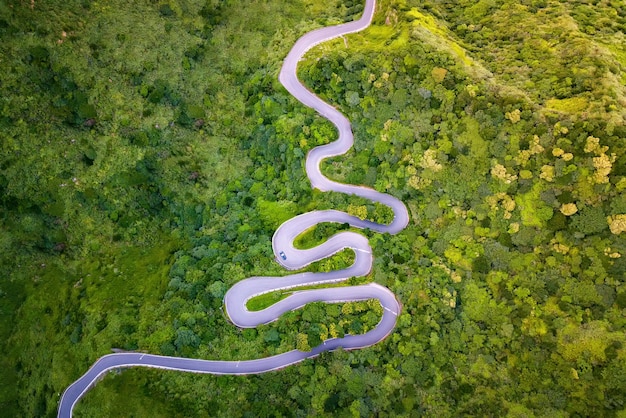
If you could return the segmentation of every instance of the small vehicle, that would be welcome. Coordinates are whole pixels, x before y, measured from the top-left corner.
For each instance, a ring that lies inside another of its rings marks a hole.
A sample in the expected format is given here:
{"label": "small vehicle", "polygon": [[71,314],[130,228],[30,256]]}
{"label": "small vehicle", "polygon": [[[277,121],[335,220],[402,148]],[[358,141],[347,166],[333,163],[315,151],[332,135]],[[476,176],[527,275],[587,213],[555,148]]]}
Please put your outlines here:
{"label": "small vehicle", "polygon": [[286,255],[282,250],[279,254],[280,257],[284,260],[288,259],[287,258]]}

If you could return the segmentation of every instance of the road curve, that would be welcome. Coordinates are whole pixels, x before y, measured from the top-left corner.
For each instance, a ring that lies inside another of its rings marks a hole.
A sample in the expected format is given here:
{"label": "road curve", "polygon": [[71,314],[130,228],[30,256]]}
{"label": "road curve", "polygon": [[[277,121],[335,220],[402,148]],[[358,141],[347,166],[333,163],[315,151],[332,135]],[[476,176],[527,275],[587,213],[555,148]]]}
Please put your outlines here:
{"label": "road curve", "polygon": [[303,104],[314,109],[337,127],[339,137],[335,142],[312,149],[306,158],[306,171],[313,187],[325,191],[335,191],[360,196],[388,206],[394,211],[394,220],[387,226],[358,218],[336,210],[315,211],[294,217],[281,225],[273,236],[272,245],[277,261],[287,269],[297,270],[346,248],[354,250],[355,260],[351,266],[343,270],[321,273],[301,273],[283,277],[252,277],[237,283],[226,294],[224,300],[228,316],[235,325],[242,327],[253,327],[274,321],[284,313],[315,301],[333,303],[377,299],[383,308],[382,318],[375,328],[362,335],[350,335],[325,341],[308,352],[295,350],[262,359],[239,361],[218,361],[162,356],[130,352],[106,355],[97,360],[88,371],[65,390],[59,403],[58,418],[69,418],[76,403],[109,370],[130,367],[148,367],[199,373],[240,375],[262,373],[279,369],[337,348],[355,349],[373,345],[385,338],[394,329],[401,307],[391,290],[374,283],[357,286],[298,291],[262,311],[249,312],[245,303],[252,297],[277,290],[309,285],[336,282],[368,274],[371,270],[373,260],[368,240],[362,235],[352,232],[343,232],[335,235],[317,247],[305,250],[296,249],[293,244],[295,237],[310,227],[323,222],[347,223],[354,227],[395,234],[405,228],[408,222],[408,212],[403,203],[396,198],[365,187],[336,183],[323,176],[319,168],[322,159],[346,153],[353,144],[353,136],[349,120],[332,106],[324,102],[302,85],[296,75],[297,64],[305,53],[315,45],[333,38],[365,29],[372,21],[376,0],[366,0],[363,15],[359,20],[310,32],[297,41],[284,61],[279,78],[284,87]]}

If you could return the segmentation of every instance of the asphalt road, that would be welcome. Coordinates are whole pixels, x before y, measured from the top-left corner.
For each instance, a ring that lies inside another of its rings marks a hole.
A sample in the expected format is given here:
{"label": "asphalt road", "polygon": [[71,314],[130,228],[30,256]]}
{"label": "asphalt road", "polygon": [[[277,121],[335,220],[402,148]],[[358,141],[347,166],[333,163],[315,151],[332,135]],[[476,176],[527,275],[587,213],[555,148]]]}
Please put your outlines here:
{"label": "asphalt road", "polygon": [[382,318],[375,328],[364,334],[326,340],[309,352],[295,350],[267,358],[241,361],[218,361],[162,356],[130,352],[110,354],[99,358],[88,371],[65,390],[59,404],[58,417],[71,417],[74,405],[109,370],[130,367],[149,367],[198,373],[223,374],[255,374],[279,369],[337,348],[354,349],[370,346],[384,339],[394,329],[401,307],[392,292],[386,288],[374,283],[358,286],[296,291],[286,298],[261,311],[249,312],[245,304],[250,298],[264,293],[306,285],[336,282],[369,274],[373,260],[368,240],[362,235],[352,232],[341,232],[315,248],[304,250],[294,248],[293,243],[297,235],[314,225],[324,222],[348,223],[354,227],[395,234],[405,228],[408,222],[408,212],[403,203],[392,196],[364,187],[333,182],[322,175],[319,165],[323,159],[346,153],[352,146],[354,141],[350,123],[341,113],[306,89],[296,77],[296,67],[302,56],[312,47],[326,40],[365,29],[372,21],[376,0],[366,0],[365,11],[359,20],[345,24],[312,31],[298,40],[286,58],[278,78],[289,92],[305,105],[314,109],[333,123],[337,128],[339,136],[336,141],[313,149],[307,156],[306,171],[313,187],[325,191],[335,191],[360,196],[391,207],[394,213],[394,220],[387,226],[363,220],[336,210],[316,211],[300,215],[287,221],[278,228],[272,240],[276,260],[287,269],[297,270],[346,248],[355,251],[355,262],[346,269],[324,273],[301,273],[283,277],[252,277],[237,283],[226,294],[224,300],[227,313],[233,323],[240,327],[253,327],[274,321],[286,312],[316,301],[332,303],[376,299],[380,302],[383,308]]}

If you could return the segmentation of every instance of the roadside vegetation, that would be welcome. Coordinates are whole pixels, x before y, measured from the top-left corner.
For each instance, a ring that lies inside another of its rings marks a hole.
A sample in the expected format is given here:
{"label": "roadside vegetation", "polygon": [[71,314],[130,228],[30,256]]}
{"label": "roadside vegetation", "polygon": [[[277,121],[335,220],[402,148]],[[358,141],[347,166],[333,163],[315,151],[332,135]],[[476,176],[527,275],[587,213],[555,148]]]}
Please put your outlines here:
{"label": "roadside vegetation", "polygon": [[[206,376],[150,370],[131,370],[110,374],[77,405],[76,416],[415,416],[571,416],[622,416],[626,408],[626,155],[625,151],[626,7],[618,2],[381,0],[371,29],[315,47],[302,62],[299,77],[325,100],[336,104],[353,123],[357,143],[347,156],[326,161],[323,171],[337,181],[367,185],[400,198],[410,208],[411,224],[397,237],[365,231],[374,250],[375,268],[368,279],[389,287],[404,305],[396,330],[386,341],[365,350],[332,353],[277,372],[255,376]],[[331,125],[292,99],[276,80],[281,61],[297,38],[314,28],[352,20],[363,10],[360,2],[269,1],[245,3],[199,0],[85,2],[8,0],[0,5],[0,346],[0,408],[6,416],[55,416],[59,393],[112,348],[212,359],[245,360],[311,347],[330,336],[364,332],[379,322],[381,306],[371,301],[331,305],[314,303],[260,328],[238,330],[223,315],[222,298],[229,287],[245,277],[287,275],[273,260],[270,238],[282,221],[313,209],[336,209],[381,222],[389,221],[390,211],[355,197],[312,191],[303,171],[307,151],[336,137]],[[296,245],[309,248],[346,226],[322,224],[302,235]],[[334,270],[348,264],[352,256],[345,251],[309,267],[314,271]],[[269,293],[249,302],[258,310],[281,295]]]}

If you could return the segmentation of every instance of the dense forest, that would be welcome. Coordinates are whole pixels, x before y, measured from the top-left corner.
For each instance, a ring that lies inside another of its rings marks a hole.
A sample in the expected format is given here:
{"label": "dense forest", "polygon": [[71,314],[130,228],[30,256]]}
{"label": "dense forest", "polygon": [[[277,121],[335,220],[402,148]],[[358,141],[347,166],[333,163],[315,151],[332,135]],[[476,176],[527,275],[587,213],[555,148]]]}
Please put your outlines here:
{"label": "dense forest", "polygon": [[[373,273],[351,282],[377,282],[393,290],[404,307],[395,332],[379,345],[356,351],[336,351],[277,372],[242,377],[199,375],[134,368],[109,374],[75,408],[76,417],[303,416],[626,416],[626,4],[615,0],[380,0],[371,28],[318,46],[301,62],[300,78],[325,100],[336,105],[353,123],[356,143],[347,156],[326,161],[323,172],[337,181],[366,185],[400,198],[409,208],[412,222],[397,236],[365,231],[375,252]],[[303,212],[331,208],[383,222],[389,220],[390,210],[355,197],[312,190],[303,170],[307,151],[336,137],[332,125],[293,99],[276,80],[281,62],[297,38],[314,28],[354,20],[364,7],[359,1],[108,0],[6,0],[0,4],[0,406],[2,416],[55,416],[60,394],[100,356],[117,349],[211,359],[244,360],[313,346],[329,336],[362,333],[378,322],[381,307],[377,303],[312,304],[256,329],[237,330],[223,315],[222,297],[229,286],[251,275],[287,275],[273,259],[271,236],[281,222]],[[299,238],[301,247],[316,245],[345,225],[322,224]],[[348,265],[354,256],[346,251],[310,266],[310,271],[326,271]],[[283,296],[273,293],[249,301],[256,310]]]}

